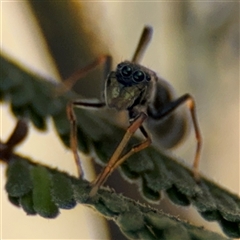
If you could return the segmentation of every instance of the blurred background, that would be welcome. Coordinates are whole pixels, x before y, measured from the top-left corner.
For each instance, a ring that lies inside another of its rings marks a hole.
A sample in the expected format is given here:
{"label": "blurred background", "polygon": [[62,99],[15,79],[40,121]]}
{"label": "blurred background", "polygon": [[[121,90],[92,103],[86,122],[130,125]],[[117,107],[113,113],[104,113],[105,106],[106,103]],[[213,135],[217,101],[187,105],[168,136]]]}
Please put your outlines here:
{"label": "blurred background", "polygon": [[[191,93],[195,98],[197,106],[197,112],[204,141],[204,146],[200,166],[201,172],[209,178],[214,180],[234,193],[240,194],[239,125],[240,107],[239,90],[239,2],[202,2],[196,1],[174,2],[100,2],[63,1],[59,2],[51,1],[27,1],[21,2],[1,1],[1,54],[18,62],[27,69],[50,80],[59,81],[68,77],[75,71],[88,64],[101,54],[111,54],[113,58],[113,66],[126,59],[131,59],[144,25],[151,25],[154,30],[153,38],[143,59],[142,64],[155,71],[173,85],[178,94]],[[108,223],[91,210],[79,205],[75,209],[68,211],[62,210],[60,216],[53,220],[44,219],[36,216],[28,217],[23,211],[10,204],[4,191],[5,179],[5,166],[1,166],[1,189],[0,193],[1,209],[1,239],[125,239],[114,225]],[[19,152],[45,163],[76,174],[74,163],[71,152],[65,149],[55,133],[50,119],[47,132],[40,132],[31,127],[28,139],[19,148]],[[86,98],[100,98],[104,80],[100,77],[104,66],[100,66],[74,86],[74,90]],[[173,206],[165,197],[159,205],[153,205],[166,212],[176,215],[193,223],[221,233],[219,227],[213,223],[205,222],[194,209]],[[123,181],[117,170],[108,183],[120,192],[142,202],[144,201],[136,190],[136,185]],[[180,146],[173,150],[173,154],[184,160],[189,167],[192,163],[196,143],[193,130],[187,140]],[[1,110],[1,139],[6,140],[14,127],[16,121],[10,113],[8,103],[0,104]],[[87,157],[83,160],[87,179],[92,180],[95,175],[91,160]],[[123,127],[128,125],[124,113],[120,113]]]}

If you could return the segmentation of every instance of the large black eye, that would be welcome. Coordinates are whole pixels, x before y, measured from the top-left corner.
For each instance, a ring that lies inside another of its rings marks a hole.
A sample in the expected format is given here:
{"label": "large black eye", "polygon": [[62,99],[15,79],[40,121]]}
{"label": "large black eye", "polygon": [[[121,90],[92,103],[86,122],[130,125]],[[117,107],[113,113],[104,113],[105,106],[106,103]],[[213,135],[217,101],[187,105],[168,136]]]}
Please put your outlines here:
{"label": "large black eye", "polygon": [[146,74],[146,80],[149,81],[151,80],[151,76],[148,74]]}
{"label": "large black eye", "polygon": [[119,69],[123,66],[125,65],[123,63],[119,63],[117,66],[118,69],[119,67]]}
{"label": "large black eye", "polygon": [[133,80],[136,82],[140,82],[144,80],[145,76],[143,72],[141,71],[138,71],[134,72],[133,76]]}
{"label": "large black eye", "polygon": [[130,77],[132,73],[133,70],[132,69],[130,66],[124,66],[121,70],[122,75],[125,77]]}

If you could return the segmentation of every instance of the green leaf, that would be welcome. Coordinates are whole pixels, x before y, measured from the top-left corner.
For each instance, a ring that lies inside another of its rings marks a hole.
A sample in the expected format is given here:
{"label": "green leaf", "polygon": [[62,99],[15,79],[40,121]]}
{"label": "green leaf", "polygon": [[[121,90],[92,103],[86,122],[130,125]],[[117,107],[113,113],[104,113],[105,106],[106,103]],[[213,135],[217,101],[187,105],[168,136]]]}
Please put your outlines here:
{"label": "green leaf", "polygon": [[26,194],[31,191],[33,187],[30,174],[29,171],[29,165],[28,163],[27,165],[25,161],[19,161],[19,159],[17,158],[12,158],[8,165],[7,176],[6,190],[11,197],[20,197]]}
{"label": "green leaf", "polygon": [[171,188],[167,189],[166,194],[167,192],[168,197],[176,204],[184,206],[189,206],[190,204],[190,202],[186,195],[181,193],[177,187],[173,185]]}
{"label": "green leaf", "polygon": [[20,205],[19,198],[17,197],[13,197],[9,195],[8,194],[8,199],[14,206],[19,207],[20,207]]}
{"label": "green leaf", "polygon": [[54,200],[51,193],[52,192],[51,185],[51,176],[49,172],[45,167],[38,165],[33,167],[32,167],[31,171],[33,186],[33,192],[32,194],[34,210],[41,216],[47,218],[55,218],[59,213],[57,205],[54,202]]}
{"label": "green leaf", "polygon": [[52,180],[52,194],[53,200],[55,203],[59,208],[68,209],[75,207],[76,203],[76,202],[74,198],[72,186],[70,179],[65,175],[62,172],[60,175],[60,173],[56,171],[53,173]]}
{"label": "green leaf", "polygon": [[20,204],[24,211],[29,215],[36,215],[36,211],[34,209],[32,194],[32,192],[30,192],[26,194],[20,198]]}
{"label": "green leaf", "polygon": [[135,232],[141,229],[143,229],[144,225],[144,217],[140,210],[136,207],[132,206],[132,207],[133,208],[129,209],[123,213],[117,218],[117,222],[121,227],[124,231],[131,231]]}
{"label": "green leaf", "polygon": [[[32,191],[27,193],[21,197],[20,202],[24,210],[28,214],[35,214],[35,212],[41,216],[47,218],[52,218],[57,216],[61,204],[65,205],[68,200],[74,198],[74,201],[92,208],[96,210],[106,218],[114,221],[129,239],[156,239],[177,240],[181,239],[200,240],[210,240],[215,239],[222,240],[226,240],[226,238],[214,233],[192,225],[172,216],[167,215],[152,208],[148,207],[115,193],[107,188],[102,188],[95,197],[89,198],[90,187],[90,183],[85,180],[75,178],[64,172],[34,163],[19,156],[13,159],[15,159],[28,167],[31,171],[33,186]],[[25,183],[24,179],[20,178],[18,184],[22,189],[21,185]],[[228,228],[229,233],[234,234],[237,230]],[[63,184],[62,193],[60,193],[60,184]],[[69,189],[73,189],[73,194]]]}

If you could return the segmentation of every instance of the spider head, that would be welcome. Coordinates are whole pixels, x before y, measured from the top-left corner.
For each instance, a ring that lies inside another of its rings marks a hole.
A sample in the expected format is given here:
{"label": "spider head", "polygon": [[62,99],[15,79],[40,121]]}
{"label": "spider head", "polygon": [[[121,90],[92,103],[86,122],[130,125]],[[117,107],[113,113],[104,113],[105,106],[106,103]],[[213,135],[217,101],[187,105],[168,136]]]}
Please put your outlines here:
{"label": "spider head", "polygon": [[155,79],[155,73],[144,67],[138,64],[133,63],[125,61],[117,65],[116,71],[110,73],[106,81],[105,90],[105,100],[108,106],[112,108],[116,108],[118,110],[126,110],[131,108],[137,105],[145,103],[151,91],[153,83],[153,79]]}

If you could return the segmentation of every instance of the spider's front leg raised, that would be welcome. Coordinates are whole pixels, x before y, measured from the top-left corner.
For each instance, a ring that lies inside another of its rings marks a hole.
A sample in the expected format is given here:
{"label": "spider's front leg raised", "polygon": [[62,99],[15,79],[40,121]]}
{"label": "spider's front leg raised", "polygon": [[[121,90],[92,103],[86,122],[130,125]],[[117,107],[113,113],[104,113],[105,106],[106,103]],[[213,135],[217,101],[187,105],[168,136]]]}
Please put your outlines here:
{"label": "spider's front leg raised", "polygon": [[[77,142],[77,126],[76,117],[74,111],[74,107],[81,107],[100,108],[105,106],[105,102],[94,103],[82,100],[74,100],[69,102],[66,109],[67,111],[67,116],[70,122],[70,146],[72,150],[77,167],[78,171],[78,175],[83,178],[84,173],[82,168],[80,159],[77,150],[78,143]],[[108,55],[101,55],[101,56],[94,60],[93,62],[86,66],[80,69],[75,72],[67,79],[64,82],[56,92],[56,95],[61,95],[65,92],[72,88],[75,83],[100,64],[104,63],[104,80],[110,71],[112,63],[112,57]]]}
{"label": "spider's front leg raised", "polygon": [[64,80],[63,79],[63,84],[58,88],[56,90],[55,94],[56,96],[60,96],[71,89],[78,81],[90,72],[99,65],[102,64],[104,65],[104,80],[110,71],[112,66],[112,57],[109,55],[102,55],[97,58],[91,63],[82,68],[79,69],[72,74],[71,75],[71,76]]}

